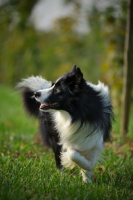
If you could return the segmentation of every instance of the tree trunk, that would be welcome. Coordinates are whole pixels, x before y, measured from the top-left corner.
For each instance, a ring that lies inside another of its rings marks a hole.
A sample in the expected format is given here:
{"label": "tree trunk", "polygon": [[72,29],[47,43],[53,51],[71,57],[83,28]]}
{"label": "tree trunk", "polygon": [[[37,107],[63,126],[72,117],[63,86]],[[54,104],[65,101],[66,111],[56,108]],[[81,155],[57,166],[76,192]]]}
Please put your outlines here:
{"label": "tree trunk", "polygon": [[128,132],[129,116],[130,107],[131,99],[131,88],[132,82],[133,60],[132,58],[133,54],[133,0],[128,0],[127,18],[127,24],[126,33],[125,44],[124,61],[124,68],[123,91],[122,114],[122,123],[121,130],[123,135],[124,135]]}

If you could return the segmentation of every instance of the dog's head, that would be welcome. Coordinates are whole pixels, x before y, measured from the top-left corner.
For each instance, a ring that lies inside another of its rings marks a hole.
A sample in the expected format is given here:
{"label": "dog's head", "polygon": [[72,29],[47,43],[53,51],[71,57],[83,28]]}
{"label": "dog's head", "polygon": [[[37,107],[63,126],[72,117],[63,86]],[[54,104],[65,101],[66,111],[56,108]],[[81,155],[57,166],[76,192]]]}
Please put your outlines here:
{"label": "dog's head", "polygon": [[46,89],[39,90],[35,92],[35,99],[41,103],[40,108],[40,110],[46,112],[46,111],[57,110],[64,110],[70,112],[74,104],[77,102],[79,94],[82,90],[84,83],[85,85],[85,80],[83,79],[83,75],[80,69],[75,66],[77,65],[75,65],[72,70],[72,71],[64,75],[55,81],[55,82],[50,88]]}

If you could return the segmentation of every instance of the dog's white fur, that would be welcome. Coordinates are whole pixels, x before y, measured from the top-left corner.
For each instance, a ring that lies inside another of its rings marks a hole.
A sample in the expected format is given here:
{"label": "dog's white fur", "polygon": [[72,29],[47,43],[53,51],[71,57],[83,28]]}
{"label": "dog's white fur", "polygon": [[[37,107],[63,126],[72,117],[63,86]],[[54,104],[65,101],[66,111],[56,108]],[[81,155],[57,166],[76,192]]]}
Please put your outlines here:
{"label": "dog's white fur", "polygon": [[93,133],[92,135],[87,135],[92,131],[90,126],[88,125],[84,125],[83,129],[79,129],[80,124],[79,122],[77,123],[71,124],[71,116],[65,111],[54,111],[53,114],[56,126],[55,128],[59,131],[61,140],[60,142],[63,146],[63,148],[61,158],[62,164],[64,167],[71,168],[75,167],[75,165],[79,166],[81,169],[83,180],[89,182],[91,181],[91,176],[93,167],[100,158],[101,152],[104,148],[103,143],[103,139],[102,134],[98,130]]}
{"label": "dog's white fur", "polygon": [[[57,129],[60,135],[60,143],[63,147],[61,156],[62,164],[65,167],[73,168],[76,165],[80,167],[84,182],[90,182],[91,180],[92,170],[97,161],[100,159],[101,151],[102,151],[104,147],[103,142],[103,135],[100,130],[97,129],[93,134],[89,135],[93,130],[89,124],[84,125],[81,129],[79,129],[80,123],[80,122],[75,123],[71,123],[71,117],[69,113],[65,111],[61,110],[57,111],[58,110],[52,110],[50,109],[51,114],[53,115],[53,119],[56,125],[55,124],[55,129]],[[49,94],[51,90],[54,86],[52,86],[52,83],[47,81],[41,77],[38,76],[36,77],[33,76],[26,79],[17,86],[22,87],[20,88],[27,87],[31,89],[31,90],[35,92],[39,90],[42,94],[42,96],[36,99],[42,103],[43,103],[43,101]],[[96,85],[89,83],[88,84],[96,90],[99,91],[105,105],[109,104],[109,92],[108,87],[103,84],[104,83],[99,82],[98,85]]]}

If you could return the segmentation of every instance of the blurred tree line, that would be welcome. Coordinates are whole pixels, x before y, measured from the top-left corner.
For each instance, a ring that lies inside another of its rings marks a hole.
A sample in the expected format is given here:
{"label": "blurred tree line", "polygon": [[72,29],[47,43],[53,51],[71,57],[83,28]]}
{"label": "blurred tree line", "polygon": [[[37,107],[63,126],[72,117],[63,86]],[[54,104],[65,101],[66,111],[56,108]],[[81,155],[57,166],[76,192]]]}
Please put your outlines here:
{"label": "blurred tree line", "polygon": [[81,34],[75,31],[74,27],[77,23],[77,18],[81,8],[81,2],[74,0],[75,6],[74,15],[61,18],[56,20],[51,31],[45,32],[37,31],[29,20],[31,12],[38,0],[26,1],[28,0],[8,0],[0,6],[0,42],[1,46],[0,51],[0,82],[13,85],[21,79],[33,75],[41,75],[47,79],[54,80],[63,73],[71,69],[74,64],[77,64],[83,71],[86,79],[95,83],[100,79],[113,88],[113,94],[116,98],[116,103],[119,103],[120,99],[119,91],[120,93],[122,88],[123,64],[123,56],[125,35],[126,17],[126,0],[117,0],[117,4],[112,4],[102,11],[99,10],[95,5],[96,1],[94,1],[94,5],[91,11],[87,15],[90,32],[87,34]]}

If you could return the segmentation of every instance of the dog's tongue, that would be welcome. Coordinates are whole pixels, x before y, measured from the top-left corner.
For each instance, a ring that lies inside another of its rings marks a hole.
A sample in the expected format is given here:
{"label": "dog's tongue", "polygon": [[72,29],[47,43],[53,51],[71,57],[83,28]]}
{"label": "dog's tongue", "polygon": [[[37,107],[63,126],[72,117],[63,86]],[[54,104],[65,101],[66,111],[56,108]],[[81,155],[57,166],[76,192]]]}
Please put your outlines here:
{"label": "dog's tongue", "polygon": [[44,103],[40,105],[40,108],[47,107],[48,107],[48,104]]}

